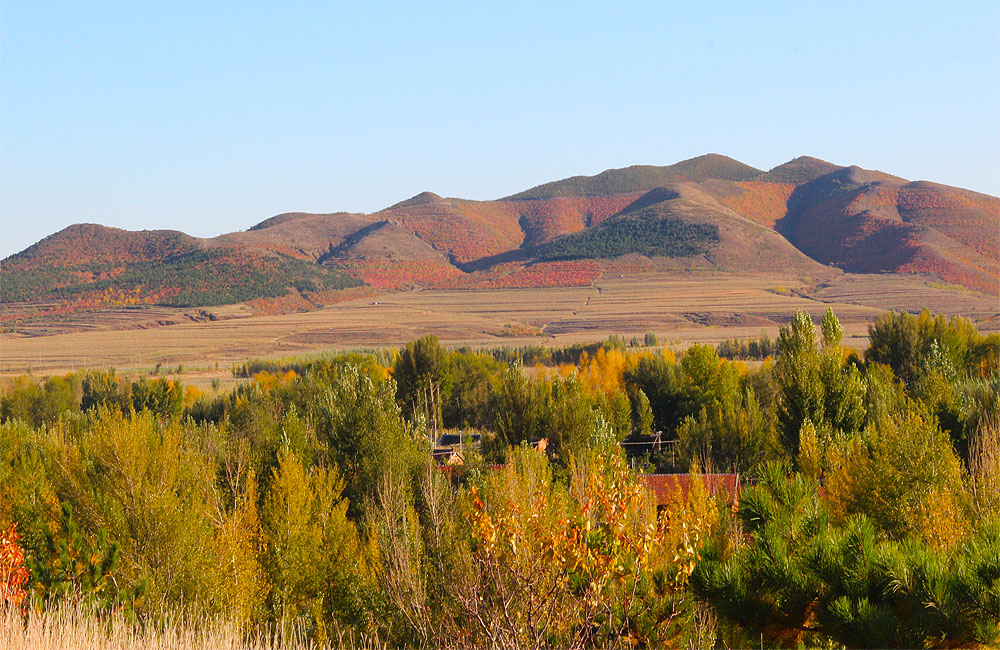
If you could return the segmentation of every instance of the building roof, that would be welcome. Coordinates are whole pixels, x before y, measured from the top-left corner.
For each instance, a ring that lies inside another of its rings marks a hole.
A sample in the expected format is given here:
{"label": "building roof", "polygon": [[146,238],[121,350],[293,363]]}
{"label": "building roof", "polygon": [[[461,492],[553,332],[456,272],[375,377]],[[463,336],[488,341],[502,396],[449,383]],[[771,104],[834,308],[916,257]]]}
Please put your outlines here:
{"label": "building roof", "polygon": [[[686,501],[691,486],[692,474],[651,474],[643,476],[647,485],[656,497],[658,505],[664,505],[676,500],[678,490]],[[739,474],[701,474],[700,476],[710,495],[715,495],[723,491],[728,495],[730,503],[736,502],[741,490]]]}
{"label": "building roof", "polygon": [[441,435],[438,441],[438,446],[441,447],[455,446],[468,442],[474,444],[480,443],[481,435],[477,433],[464,435],[453,433],[446,433]]}

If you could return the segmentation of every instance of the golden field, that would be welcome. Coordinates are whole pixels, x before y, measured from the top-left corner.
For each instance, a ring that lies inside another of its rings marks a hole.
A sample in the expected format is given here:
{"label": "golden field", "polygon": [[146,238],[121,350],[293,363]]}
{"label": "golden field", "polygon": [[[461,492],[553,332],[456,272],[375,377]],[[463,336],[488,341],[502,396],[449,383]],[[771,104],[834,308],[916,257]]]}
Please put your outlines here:
{"label": "golden field", "polygon": [[25,333],[0,334],[0,374],[57,373],[92,367],[144,370],[162,364],[167,367],[186,366],[185,375],[226,376],[231,365],[252,358],[306,354],[325,350],[396,346],[426,334],[435,334],[448,345],[501,346],[536,344],[555,346],[602,339],[614,333],[628,338],[652,332],[671,346],[767,334],[773,338],[798,308],[818,319],[831,306],[845,327],[845,344],[861,349],[866,345],[867,325],[886,309],[917,311],[925,307],[936,313],[965,315],[983,332],[998,331],[1000,311],[996,298],[950,286],[931,283],[918,276],[844,274],[819,285],[806,278],[701,272],[677,272],[604,276],[588,287],[484,290],[412,290],[356,299],[314,311],[270,316],[248,316],[249,310],[239,306],[187,310],[160,308],[106,310],[75,315],[34,326]]}

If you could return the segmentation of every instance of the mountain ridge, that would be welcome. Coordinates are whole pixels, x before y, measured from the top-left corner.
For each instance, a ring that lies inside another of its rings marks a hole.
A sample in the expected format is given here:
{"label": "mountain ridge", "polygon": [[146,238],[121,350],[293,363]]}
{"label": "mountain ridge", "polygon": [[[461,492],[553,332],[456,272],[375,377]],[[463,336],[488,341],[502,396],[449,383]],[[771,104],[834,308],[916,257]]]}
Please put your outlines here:
{"label": "mountain ridge", "polygon": [[[425,191],[372,214],[283,212],[241,231],[200,239],[175,230],[130,231],[93,224],[73,224],[0,261],[0,302],[77,300],[89,305],[128,294],[133,304],[175,304],[180,294],[195,305],[200,298],[217,303],[275,297],[289,292],[308,298],[367,284],[382,290],[412,286],[492,286],[518,269],[558,258],[562,270],[578,262],[589,270],[636,253],[656,268],[708,268],[731,272],[782,271],[819,278],[845,272],[918,272],[989,295],[1000,295],[1000,198],[927,181],[910,181],[887,173],[800,156],[765,172],[720,154],[708,154],[666,166],[638,165],[549,182],[491,202],[444,197]],[[189,287],[164,285],[186,281],[200,287],[201,295]]]}

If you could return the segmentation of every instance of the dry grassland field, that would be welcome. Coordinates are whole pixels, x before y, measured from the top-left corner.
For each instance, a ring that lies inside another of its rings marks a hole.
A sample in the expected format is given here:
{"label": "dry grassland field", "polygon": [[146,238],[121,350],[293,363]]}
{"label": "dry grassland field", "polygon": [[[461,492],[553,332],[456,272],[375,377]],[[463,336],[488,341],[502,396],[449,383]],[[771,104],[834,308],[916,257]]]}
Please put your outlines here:
{"label": "dry grassland field", "polygon": [[612,334],[641,337],[652,331],[664,342],[678,347],[693,342],[714,343],[732,337],[755,337],[764,332],[773,337],[798,308],[818,319],[832,306],[845,327],[845,343],[859,349],[866,345],[867,325],[886,309],[917,311],[926,307],[937,313],[968,316],[981,331],[996,331],[1000,325],[1000,306],[995,298],[960,289],[929,283],[918,277],[891,275],[843,275],[817,287],[806,278],[743,276],[717,273],[652,273],[600,278],[590,287],[489,290],[415,290],[359,299],[313,311],[283,315],[251,317],[244,306],[231,306],[201,310],[152,309],[93,312],[32,331],[41,335],[7,334],[0,335],[0,374],[58,373],[89,367],[145,370],[159,364],[187,366],[186,375],[224,376],[232,364],[252,358],[306,354],[325,350],[398,346],[425,334],[435,334],[448,345],[497,346],[540,344],[555,346],[602,339]]}

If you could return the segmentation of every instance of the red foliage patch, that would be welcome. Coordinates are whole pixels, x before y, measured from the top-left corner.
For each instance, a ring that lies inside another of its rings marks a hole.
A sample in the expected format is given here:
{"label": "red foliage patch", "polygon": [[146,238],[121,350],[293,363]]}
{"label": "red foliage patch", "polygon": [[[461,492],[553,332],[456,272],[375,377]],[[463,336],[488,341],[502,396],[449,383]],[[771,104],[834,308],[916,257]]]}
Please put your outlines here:
{"label": "red foliage patch", "polygon": [[134,232],[91,224],[75,224],[42,240],[31,247],[5,261],[6,270],[23,270],[35,268],[65,268],[97,264],[108,264],[121,266],[137,260],[166,257],[190,252],[197,249],[197,240],[180,232],[172,231],[148,231]]}
{"label": "red foliage patch", "polygon": [[909,262],[899,267],[899,272],[910,272],[931,273],[949,282],[967,287],[991,295],[1000,295],[1000,280],[995,275],[948,260],[936,255],[925,247],[917,246]]}
{"label": "red foliage patch", "polygon": [[910,222],[934,228],[951,238],[971,248],[988,259],[1000,260],[1000,239],[997,235],[997,227],[1000,222],[1000,199],[936,187],[912,186],[901,187],[898,193],[898,207],[900,214]]}
{"label": "red foliage patch", "polygon": [[443,200],[434,202],[383,211],[374,216],[387,219],[407,229],[439,252],[461,263],[498,254],[520,246],[521,234],[517,224],[517,214],[496,202],[481,202]]}
{"label": "red foliage patch", "polygon": [[360,259],[337,262],[337,268],[351,276],[362,280],[373,287],[381,289],[396,289],[417,284],[437,284],[453,277],[461,276],[462,272],[455,267],[438,262],[425,260],[411,261],[397,261],[382,259]]}
{"label": "red foliage patch", "polygon": [[18,304],[18,312],[6,308],[0,315],[0,323],[11,323],[30,318],[57,316],[83,311],[87,311],[144,305],[161,305],[171,297],[181,292],[180,288],[148,290],[141,286],[130,289],[122,289],[111,287],[101,290],[95,290],[82,293],[73,298],[55,302],[47,302],[39,304]]}
{"label": "red foliage patch", "polygon": [[602,222],[625,208],[641,196],[643,192],[632,193],[610,196],[557,198],[545,200],[519,201],[508,203],[516,208],[524,228],[524,240],[527,245],[536,245],[547,242],[560,235],[572,233]]}

